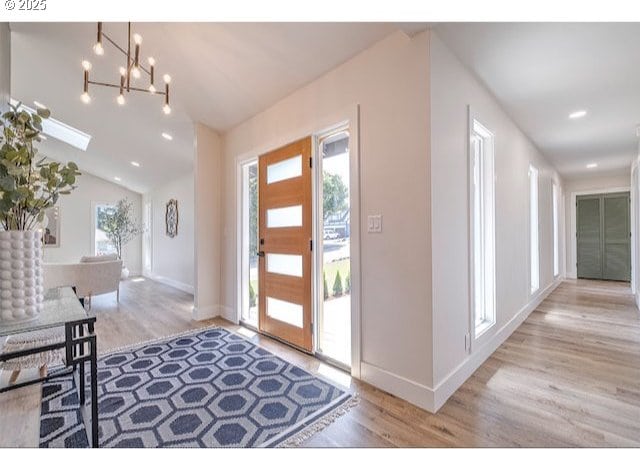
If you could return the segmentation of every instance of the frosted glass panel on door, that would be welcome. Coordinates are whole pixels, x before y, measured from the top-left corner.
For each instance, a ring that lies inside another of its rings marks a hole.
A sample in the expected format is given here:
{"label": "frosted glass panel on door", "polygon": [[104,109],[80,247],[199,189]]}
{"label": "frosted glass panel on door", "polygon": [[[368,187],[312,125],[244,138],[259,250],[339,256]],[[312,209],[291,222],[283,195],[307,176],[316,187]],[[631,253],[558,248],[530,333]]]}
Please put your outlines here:
{"label": "frosted glass panel on door", "polygon": [[302,205],[293,206],[280,208],[270,209],[267,210],[267,227],[271,228],[290,227],[298,227],[302,226]]}
{"label": "frosted glass panel on door", "polygon": [[303,263],[302,256],[300,255],[275,254],[269,253],[267,256],[267,271],[271,273],[291,276],[302,277],[303,271]]}
{"label": "frosted glass panel on door", "polygon": [[275,319],[292,325],[301,328],[303,327],[303,309],[301,305],[292,303],[271,297],[267,297],[267,315]]}
{"label": "frosted glass panel on door", "polygon": [[302,175],[302,156],[299,155],[292,158],[281,161],[267,166],[267,184],[270,184],[292,178],[298,177]]}

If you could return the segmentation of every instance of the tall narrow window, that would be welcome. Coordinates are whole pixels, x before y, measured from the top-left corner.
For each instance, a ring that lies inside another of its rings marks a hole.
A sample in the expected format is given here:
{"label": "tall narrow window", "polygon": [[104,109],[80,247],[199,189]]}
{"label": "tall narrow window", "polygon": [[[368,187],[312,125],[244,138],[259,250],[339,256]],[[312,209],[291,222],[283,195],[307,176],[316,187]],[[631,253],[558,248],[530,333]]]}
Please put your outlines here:
{"label": "tall narrow window", "polygon": [[539,288],[539,228],[538,205],[538,170],[531,165],[529,169],[530,193],[530,285],[531,293],[536,292]]}
{"label": "tall narrow window", "polygon": [[242,234],[241,277],[242,281],[241,292],[241,321],[251,326],[258,327],[258,304],[259,300],[258,263],[258,187],[258,162],[255,160],[242,165],[242,200]]}
{"label": "tall narrow window", "polygon": [[473,119],[470,140],[470,186],[471,210],[470,217],[472,249],[472,295],[473,299],[475,339],[481,335],[495,323],[495,257],[494,188],[494,143],[493,134],[485,127],[477,121]]}
{"label": "tall narrow window", "polygon": [[108,204],[95,204],[94,209],[94,220],[93,218],[94,226],[93,234],[94,246],[94,255],[98,256],[117,253],[116,247],[109,238],[105,228],[105,221],[108,217],[116,212],[115,206]]}
{"label": "tall narrow window", "polygon": [[554,277],[559,276],[559,234],[558,230],[559,226],[559,212],[558,208],[559,206],[558,189],[557,185],[553,182],[552,189],[553,215],[552,219],[553,221],[553,269]]}

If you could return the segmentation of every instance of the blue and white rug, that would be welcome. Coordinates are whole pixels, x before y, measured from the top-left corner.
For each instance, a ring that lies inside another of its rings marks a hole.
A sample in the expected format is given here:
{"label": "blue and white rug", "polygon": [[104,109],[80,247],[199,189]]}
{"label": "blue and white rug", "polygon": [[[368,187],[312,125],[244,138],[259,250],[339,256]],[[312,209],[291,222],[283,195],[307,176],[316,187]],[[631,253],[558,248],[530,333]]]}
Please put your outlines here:
{"label": "blue and white rug", "polygon": [[[356,404],[358,398],[279,358],[242,337],[220,328],[210,328],[104,355],[98,361],[100,445],[104,447],[164,447],[168,446],[221,447],[289,446],[298,444],[330,423]],[[78,398],[73,375],[43,383],[40,436],[40,447],[87,447],[88,442],[80,411]]]}

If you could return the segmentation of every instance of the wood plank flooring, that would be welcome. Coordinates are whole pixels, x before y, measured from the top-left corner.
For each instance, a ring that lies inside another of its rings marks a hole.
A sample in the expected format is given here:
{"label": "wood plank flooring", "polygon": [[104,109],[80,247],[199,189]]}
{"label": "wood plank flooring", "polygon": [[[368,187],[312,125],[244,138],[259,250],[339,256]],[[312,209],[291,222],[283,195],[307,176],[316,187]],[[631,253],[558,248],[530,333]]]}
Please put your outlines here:
{"label": "wood plank flooring", "polygon": [[[586,281],[564,281],[447,402],[436,415],[431,414],[365,383],[359,382],[315,359],[276,342],[219,319],[197,322],[191,320],[192,296],[146,279],[140,282],[128,281],[123,284],[120,306],[116,305],[114,296],[95,297],[93,307],[97,314],[100,351],[155,338],[189,329],[215,324],[244,334],[274,353],[308,370],[342,383],[361,395],[361,404],[306,442],[307,446],[640,446],[640,314],[625,283]],[[30,387],[0,395],[0,446],[33,446],[38,443],[40,387]]]}

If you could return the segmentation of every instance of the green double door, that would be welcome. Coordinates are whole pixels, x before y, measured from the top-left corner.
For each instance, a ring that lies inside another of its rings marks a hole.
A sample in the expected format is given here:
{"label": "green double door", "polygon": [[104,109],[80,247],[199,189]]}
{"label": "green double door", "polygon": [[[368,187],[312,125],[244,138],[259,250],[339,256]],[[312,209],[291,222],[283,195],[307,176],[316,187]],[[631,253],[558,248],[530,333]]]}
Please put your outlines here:
{"label": "green double door", "polygon": [[630,199],[629,192],[577,196],[576,208],[577,254],[577,272],[578,278],[630,281],[631,273],[630,216]]}

